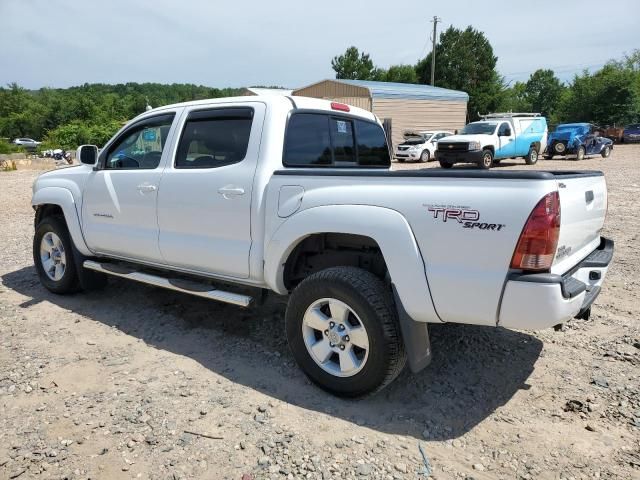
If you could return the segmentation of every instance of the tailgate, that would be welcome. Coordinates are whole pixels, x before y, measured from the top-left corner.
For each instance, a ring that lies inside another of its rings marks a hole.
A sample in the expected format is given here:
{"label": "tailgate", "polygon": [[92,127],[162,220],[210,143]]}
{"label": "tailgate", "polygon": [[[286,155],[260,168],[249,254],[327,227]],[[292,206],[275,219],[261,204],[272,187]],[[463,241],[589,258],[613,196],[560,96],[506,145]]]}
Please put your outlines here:
{"label": "tailgate", "polygon": [[581,173],[557,172],[557,179],[561,208],[561,221],[560,234],[556,254],[552,268],[552,273],[564,274],[582,260],[600,244],[600,233],[604,223],[607,207],[607,199],[606,182],[604,176],[601,172],[587,172]]}

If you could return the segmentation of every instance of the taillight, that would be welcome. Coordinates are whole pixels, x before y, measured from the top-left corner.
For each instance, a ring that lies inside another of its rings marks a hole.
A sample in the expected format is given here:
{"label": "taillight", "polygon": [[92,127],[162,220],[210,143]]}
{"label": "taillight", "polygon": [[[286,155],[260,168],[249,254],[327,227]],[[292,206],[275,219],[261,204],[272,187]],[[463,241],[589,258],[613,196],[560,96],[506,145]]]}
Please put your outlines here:
{"label": "taillight", "polygon": [[331,102],[331,108],[334,110],[348,112],[351,110],[350,109],[349,105],[341,103],[335,102]]}
{"label": "taillight", "polygon": [[550,269],[553,261],[559,238],[561,214],[560,209],[560,199],[557,191],[548,194],[540,200],[531,213],[524,227],[513,255],[510,268],[517,269],[540,271],[545,271]]}

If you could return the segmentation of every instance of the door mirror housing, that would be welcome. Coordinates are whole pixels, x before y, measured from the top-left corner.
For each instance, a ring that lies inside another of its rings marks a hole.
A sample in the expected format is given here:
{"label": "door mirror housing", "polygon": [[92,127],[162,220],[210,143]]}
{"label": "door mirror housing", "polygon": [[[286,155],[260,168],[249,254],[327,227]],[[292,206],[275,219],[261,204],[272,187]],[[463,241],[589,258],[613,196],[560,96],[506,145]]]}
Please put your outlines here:
{"label": "door mirror housing", "polygon": [[94,145],[81,145],[77,150],[76,154],[76,158],[83,164],[91,165],[95,165],[97,161],[98,155],[98,147]]}

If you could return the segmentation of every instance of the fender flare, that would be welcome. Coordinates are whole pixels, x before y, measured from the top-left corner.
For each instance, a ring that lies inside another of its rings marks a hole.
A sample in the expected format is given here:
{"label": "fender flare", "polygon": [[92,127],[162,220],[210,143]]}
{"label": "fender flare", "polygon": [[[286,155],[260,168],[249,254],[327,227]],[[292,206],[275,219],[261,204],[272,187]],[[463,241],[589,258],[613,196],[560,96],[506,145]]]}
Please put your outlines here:
{"label": "fender flare", "polygon": [[409,224],[401,214],[394,210],[382,207],[362,205],[333,205],[314,207],[298,212],[283,222],[266,243],[265,248],[264,281],[271,289],[280,294],[287,294],[288,291],[284,284],[284,266],[290,254],[299,243],[310,235],[326,233],[345,233],[366,236],[376,241],[380,248],[399,298],[405,311],[414,321],[440,323],[440,319],[435,311],[426,275],[423,258]]}
{"label": "fender flare", "polygon": [[34,193],[31,203],[33,207],[48,204],[57,205],[62,209],[69,232],[74,245],[80,253],[87,256],[93,255],[87,246],[82,233],[79,212],[80,207],[76,202],[71,191],[65,188],[52,186],[50,187],[43,187]]}

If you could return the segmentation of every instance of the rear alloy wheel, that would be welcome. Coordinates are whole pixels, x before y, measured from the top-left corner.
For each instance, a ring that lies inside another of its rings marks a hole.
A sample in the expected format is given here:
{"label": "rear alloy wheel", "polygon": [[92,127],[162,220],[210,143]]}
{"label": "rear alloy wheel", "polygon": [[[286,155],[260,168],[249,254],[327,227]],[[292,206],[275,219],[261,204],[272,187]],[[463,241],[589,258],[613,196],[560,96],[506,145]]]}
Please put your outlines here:
{"label": "rear alloy wheel", "polygon": [[585,149],[583,146],[579,146],[576,155],[576,160],[579,161],[584,159],[585,155]]}
{"label": "rear alloy wheel", "polygon": [[485,149],[482,153],[482,159],[479,165],[480,169],[490,169],[493,164],[493,154],[491,150]]}
{"label": "rear alloy wheel", "polygon": [[350,397],[360,396],[380,389],[396,378],[407,361],[396,313],[390,291],[380,279],[367,271],[352,267],[334,267],[313,274],[298,285],[291,295],[286,313],[286,330],[289,346],[296,361],[307,376],[320,387],[336,395]]}
{"label": "rear alloy wheel", "polygon": [[526,157],[525,156],[525,161],[527,165],[533,165],[537,163],[538,159],[538,152],[536,148],[534,147],[530,147],[530,149]]}
{"label": "rear alloy wheel", "polygon": [[605,158],[609,157],[611,153],[611,149],[609,146],[605,146],[601,153],[601,155],[604,159]]}
{"label": "rear alloy wheel", "polygon": [[426,163],[430,161],[430,154],[428,150],[424,150],[421,155],[420,157],[420,161],[424,163]]}

